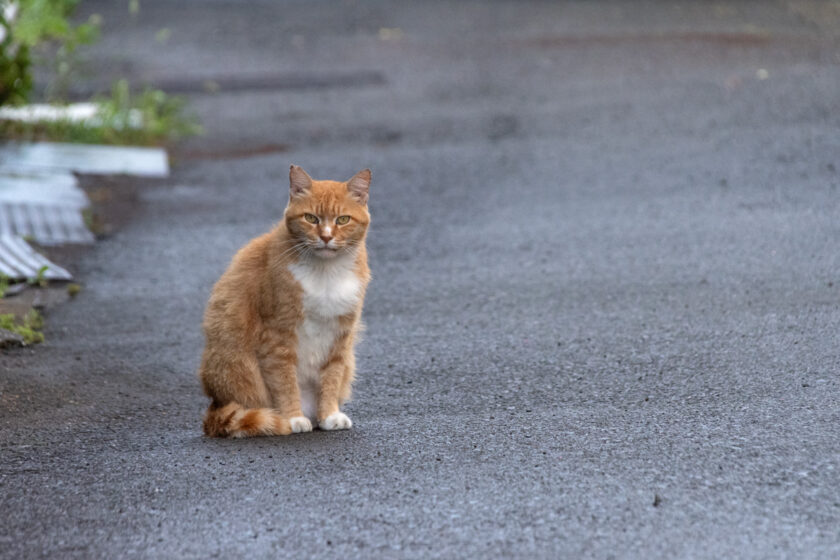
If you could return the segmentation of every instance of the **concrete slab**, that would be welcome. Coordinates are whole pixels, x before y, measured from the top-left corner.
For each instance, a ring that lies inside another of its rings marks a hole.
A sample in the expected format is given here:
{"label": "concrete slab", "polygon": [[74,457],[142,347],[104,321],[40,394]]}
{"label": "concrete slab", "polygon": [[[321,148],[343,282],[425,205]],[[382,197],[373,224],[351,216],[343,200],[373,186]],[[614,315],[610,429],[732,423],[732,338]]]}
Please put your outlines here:
{"label": "concrete slab", "polygon": [[75,103],[67,106],[60,106],[45,104],[34,104],[18,107],[6,106],[0,107],[0,120],[7,120],[31,123],[43,121],[62,121],[81,122],[89,120],[96,116],[99,106],[93,103]]}
{"label": "concrete slab", "polygon": [[25,171],[74,171],[93,174],[128,174],[152,177],[166,177],[169,173],[169,166],[166,151],[161,148],[105,146],[61,143],[6,143],[0,147],[0,171],[6,172]]}
{"label": "concrete slab", "polygon": [[[82,124],[93,127],[102,125],[102,120],[98,115],[101,105],[89,102],[82,102],[65,105],[39,104],[31,104],[18,107],[6,106],[0,107],[0,120],[14,121],[27,123],[50,122],[69,122]],[[129,126],[136,128],[142,127],[142,115],[140,111],[133,109],[129,111]]]}
{"label": "concrete slab", "polygon": [[74,175],[68,172],[57,172],[26,171],[14,174],[0,175],[0,202],[11,203],[55,204],[82,209],[88,206],[89,202],[84,192],[78,187],[78,183]]}

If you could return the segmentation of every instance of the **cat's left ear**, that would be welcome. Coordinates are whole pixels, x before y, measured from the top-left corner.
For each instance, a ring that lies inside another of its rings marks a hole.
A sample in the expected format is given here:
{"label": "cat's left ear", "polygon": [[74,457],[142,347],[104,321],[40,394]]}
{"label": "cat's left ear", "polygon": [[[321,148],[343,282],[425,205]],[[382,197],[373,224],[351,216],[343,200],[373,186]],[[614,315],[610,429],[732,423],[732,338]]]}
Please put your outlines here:
{"label": "cat's left ear", "polygon": [[369,190],[371,178],[371,173],[370,169],[364,169],[352,177],[347,183],[347,187],[350,194],[353,198],[362,204],[367,204],[369,195]]}

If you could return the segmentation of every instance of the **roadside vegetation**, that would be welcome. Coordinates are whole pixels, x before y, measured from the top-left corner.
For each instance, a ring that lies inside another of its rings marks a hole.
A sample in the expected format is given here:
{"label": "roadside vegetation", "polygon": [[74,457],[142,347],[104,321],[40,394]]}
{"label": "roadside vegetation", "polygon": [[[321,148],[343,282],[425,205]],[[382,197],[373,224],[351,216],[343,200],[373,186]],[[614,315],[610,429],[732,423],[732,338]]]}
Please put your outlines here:
{"label": "roadside vegetation", "polygon": [[[95,13],[84,19],[76,17],[82,0],[0,0],[0,140],[41,141],[119,145],[164,146],[202,131],[196,119],[187,112],[184,99],[150,87],[139,87],[125,79],[119,79],[83,103],[70,103],[76,80],[84,73],[84,49],[98,41],[105,22]],[[34,278],[13,280],[0,274],[0,347],[37,344],[44,341],[42,314],[34,308],[21,307],[21,299],[32,290],[44,290],[55,301],[58,288],[50,286],[45,274],[48,267],[43,267]],[[89,207],[84,214],[85,221],[94,233],[101,231],[101,225]],[[122,0],[128,16],[134,17],[140,10],[140,0]],[[82,291],[80,284],[68,283],[65,297],[74,297]],[[149,40],[162,42],[169,38],[170,30],[164,28]],[[3,330],[17,336],[3,337]]]}
{"label": "roadside vegetation", "polygon": [[[69,91],[73,76],[77,75],[80,63],[78,55],[80,49],[98,41],[103,23],[102,18],[94,13],[85,22],[73,23],[73,17],[80,0],[0,0],[0,106],[23,106],[34,101],[45,102],[55,107],[67,107]],[[96,107],[95,113],[84,119],[65,118],[43,119],[35,122],[0,118],[0,137],[28,141],[43,140],[69,142],[126,145],[164,145],[201,132],[201,128],[194,117],[187,114],[183,98],[169,95],[163,91],[151,88],[136,89],[124,78],[113,83],[109,93],[96,96],[90,100]],[[34,99],[34,71],[37,66],[49,77],[39,100]],[[139,11],[139,3],[134,0],[127,3],[127,9],[131,14]]]}
{"label": "roadside vegetation", "polygon": [[[7,331],[20,336],[23,345],[30,345],[39,343],[44,341],[44,335],[42,331],[44,324],[43,317],[39,311],[32,308],[19,320],[14,313],[0,313],[0,329]],[[38,272],[36,276],[18,284],[25,284],[31,287],[48,288],[49,280],[45,277],[48,266],[43,266]],[[0,301],[4,298],[11,287],[16,285],[4,274],[0,274]]]}
{"label": "roadside vegetation", "polygon": [[[24,345],[30,345],[39,343],[45,340],[42,330],[44,326],[43,315],[37,310],[32,307],[22,318],[18,318],[15,313],[0,313],[0,329],[5,330],[20,336]],[[15,283],[5,274],[0,273],[0,300],[4,299],[9,291],[24,284],[28,287],[47,288],[51,285],[45,275],[48,267],[44,266],[38,272],[37,276],[24,281]],[[65,289],[68,296],[73,299],[81,292],[82,288],[80,284],[71,282],[67,284]],[[0,340],[4,339],[0,335]],[[1,342],[0,347],[4,346]]]}
{"label": "roadside vegetation", "polygon": [[0,314],[0,328],[7,330],[22,337],[24,345],[30,345],[39,343],[44,341],[44,335],[42,331],[44,324],[42,315],[36,309],[31,309],[21,320],[17,320],[14,314]]}

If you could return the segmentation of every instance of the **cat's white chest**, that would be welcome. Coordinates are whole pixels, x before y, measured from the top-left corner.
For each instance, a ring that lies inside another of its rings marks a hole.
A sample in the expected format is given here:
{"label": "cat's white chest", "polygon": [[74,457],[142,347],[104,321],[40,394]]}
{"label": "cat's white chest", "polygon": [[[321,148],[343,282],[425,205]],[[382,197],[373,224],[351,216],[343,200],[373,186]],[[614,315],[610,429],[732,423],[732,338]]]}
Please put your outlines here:
{"label": "cat's white chest", "polygon": [[354,270],[354,262],[350,258],[320,263],[296,263],[289,266],[289,270],[300,284],[303,290],[303,303],[305,316],[317,316],[323,318],[334,318],[351,312],[359,302],[361,283]]}
{"label": "cat's white chest", "polygon": [[297,330],[297,376],[300,389],[303,412],[309,418],[315,420],[317,415],[317,397],[320,385],[320,370],[326,362],[338,336],[340,327],[338,318],[353,311],[360,299],[361,283],[354,271],[353,262],[343,260],[320,263],[296,263],[289,266],[289,270],[300,284],[303,291],[303,308],[304,318]]}

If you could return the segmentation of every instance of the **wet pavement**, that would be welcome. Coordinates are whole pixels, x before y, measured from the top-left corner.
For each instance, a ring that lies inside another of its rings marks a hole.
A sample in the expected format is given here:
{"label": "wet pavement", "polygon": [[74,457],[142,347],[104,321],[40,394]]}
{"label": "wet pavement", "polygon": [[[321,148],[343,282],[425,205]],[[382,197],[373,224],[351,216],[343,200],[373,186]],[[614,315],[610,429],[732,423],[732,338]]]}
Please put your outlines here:
{"label": "wet pavement", "polygon": [[[840,13],[833,2],[642,3],[608,2],[347,2],[337,6],[304,2],[144,1],[134,21],[120,3],[84,2],[85,9],[103,13],[106,32],[90,59],[105,78],[123,73],[153,83],[205,84],[203,93],[184,86],[208,133],[176,147],[169,180],[133,182],[123,224],[70,267],[86,286],[74,301],[50,312],[42,346],[0,353],[0,503],[4,507],[1,557],[219,557],[245,553],[258,557],[441,558],[833,557],[840,554],[840,433],[837,334],[840,327],[840,135]],[[365,307],[366,335],[358,350],[359,380],[347,411],[355,423],[352,431],[236,441],[204,439],[199,429],[205,402],[195,375],[202,343],[199,325],[208,292],[236,249],[279,219],[285,202],[289,163],[301,164],[316,178],[346,178],[365,166],[372,169],[370,249],[373,279]],[[161,28],[172,29],[166,45],[154,40]]]}

